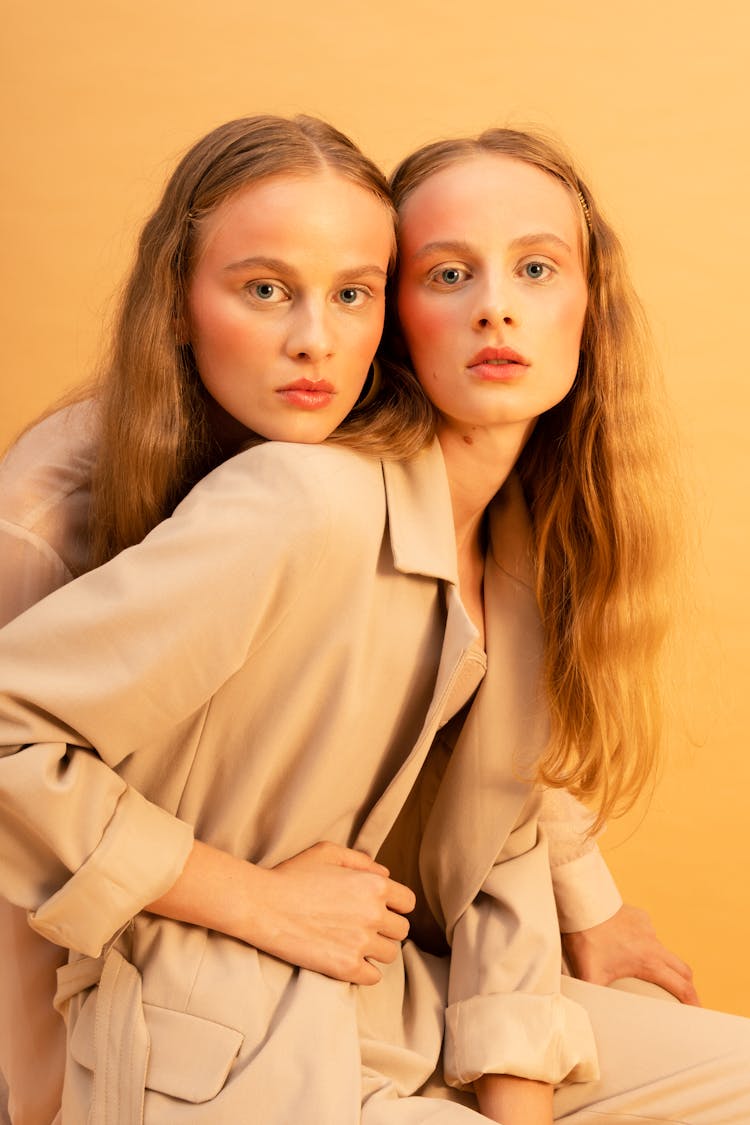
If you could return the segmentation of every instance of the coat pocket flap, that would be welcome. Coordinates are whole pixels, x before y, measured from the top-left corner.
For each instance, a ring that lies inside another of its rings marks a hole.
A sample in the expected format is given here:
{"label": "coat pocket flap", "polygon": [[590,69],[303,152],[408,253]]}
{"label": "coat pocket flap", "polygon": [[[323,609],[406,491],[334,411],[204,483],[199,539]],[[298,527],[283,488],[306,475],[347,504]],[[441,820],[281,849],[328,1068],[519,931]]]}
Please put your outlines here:
{"label": "coat pocket flap", "polygon": [[[151,1043],[146,1078],[146,1088],[198,1105],[211,1099],[222,1089],[245,1037],[237,1030],[199,1016],[143,1003],[143,1014]],[[83,1004],[70,1039],[70,1052],[74,1059],[89,1070],[95,1070],[96,989]]]}

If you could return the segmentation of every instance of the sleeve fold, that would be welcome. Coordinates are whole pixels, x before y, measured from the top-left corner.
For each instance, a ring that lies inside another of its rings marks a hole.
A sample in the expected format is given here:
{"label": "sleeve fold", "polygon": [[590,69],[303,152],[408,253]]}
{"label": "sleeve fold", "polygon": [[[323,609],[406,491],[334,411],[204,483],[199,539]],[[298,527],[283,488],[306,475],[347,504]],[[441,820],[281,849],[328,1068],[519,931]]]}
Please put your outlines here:
{"label": "sleeve fold", "polygon": [[508,1074],[554,1084],[595,1080],[598,1076],[594,1038],[587,1014],[582,1007],[559,994],[543,995],[513,994],[477,996],[450,1005],[446,1014],[445,1079],[451,1086],[466,1087],[483,1074]]}
{"label": "sleeve fold", "polygon": [[124,792],[97,848],[62,887],[29,916],[30,925],[44,937],[55,943],[94,957],[98,956],[106,942],[139,911],[169,890],[181,873],[193,846],[193,833],[191,827],[145,799],[131,787]]}
{"label": "sleeve fold", "polygon": [[595,1042],[586,1010],[561,995],[561,946],[551,882],[547,841],[538,824],[538,797],[535,793],[527,803],[477,895],[454,928],[445,1039],[445,1081],[452,1086],[465,1086],[484,1074],[508,1074],[558,1085],[564,1082],[589,1080],[599,1076]]}

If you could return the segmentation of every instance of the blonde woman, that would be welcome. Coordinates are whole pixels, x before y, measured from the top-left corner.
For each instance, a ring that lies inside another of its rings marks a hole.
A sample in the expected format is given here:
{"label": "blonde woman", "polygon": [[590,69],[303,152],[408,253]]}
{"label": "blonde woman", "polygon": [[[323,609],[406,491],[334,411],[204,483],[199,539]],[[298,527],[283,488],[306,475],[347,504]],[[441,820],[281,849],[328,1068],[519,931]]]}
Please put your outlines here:
{"label": "blonde woman", "polygon": [[[653,413],[653,369],[639,305],[628,282],[619,243],[565,152],[543,137],[500,128],[472,138],[429,145],[406,159],[391,179],[399,215],[399,270],[391,355],[415,371],[436,410],[436,432],[446,466],[457,551],[458,589],[487,657],[487,674],[465,713],[439,736],[380,855],[418,893],[406,955],[386,968],[386,983],[359,994],[368,1123],[389,1121],[389,1101],[399,1093],[404,1120],[429,1120],[425,1096],[448,1100],[504,1124],[643,1120],[724,1125],[750,1119],[750,1021],[560,979],[551,894],[544,889],[545,843],[537,830],[538,801],[521,784],[530,775],[588,797],[603,817],[646,785],[657,752],[659,707],[656,662],[666,623],[673,544],[666,515],[663,437]],[[561,1001],[575,999],[591,1017],[599,1069],[576,1011]],[[401,1025],[378,991],[405,996]],[[439,1120],[466,1120],[457,1109]],[[439,1013],[417,1023],[415,1011]],[[407,1090],[416,1094],[409,1118]]]}

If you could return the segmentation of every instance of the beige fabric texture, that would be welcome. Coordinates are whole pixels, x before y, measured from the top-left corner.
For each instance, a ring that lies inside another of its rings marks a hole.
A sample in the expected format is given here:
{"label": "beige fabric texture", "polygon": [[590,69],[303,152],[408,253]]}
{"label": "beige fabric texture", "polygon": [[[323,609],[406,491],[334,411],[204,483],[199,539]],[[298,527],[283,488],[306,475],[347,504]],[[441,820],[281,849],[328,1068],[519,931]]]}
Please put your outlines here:
{"label": "beige fabric texture", "polygon": [[[80,402],[55,413],[27,431],[0,463],[0,624],[6,623],[86,567],[86,537],[91,466],[96,452],[96,412],[91,402]],[[0,946],[10,954],[0,959],[0,1071],[8,1077],[14,1118],[23,1125],[48,1125],[61,1096],[65,1042],[63,1022],[51,1006],[57,968],[68,958],[65,950],[47,941],[28,926],[25,912],[0,898]],[[588,823],[586,811],[572,799],[565,803],[555,792],[547,792],[542,803],[541,820],[555,823],[549,839],[553,880],[559,916],[567,929],[583,929],[612,915],[622,902],[596,845],[583,836]],[[580,863],[585,865],[574,878],[565,875]],[[42,1065],[48,1078],[43,1084],[36,1079]]]}
{"label": "beige fabric texture", "polygon": [[[493,513],[494,558],[488,561],[487,585],[501,628],[489,630],[490,669],[498,668],[500,693],[483,682],[459,733],[454,722],[443,730],[418,777],[432,789],[423,803],[425,824],[416,860],[426,903],[453,939],[453,956],[429,954],[409,942],[380,988],[360,990],[292,969],[220,936],[139,915],[104,957],[78,956],[61,973],[59,1003],[72,1016],[66,1122],[78,1123],[93,1105],[94,1121],[246,1121],[248,1104],[262,1121],[353,1122],[361,1119],[365,1124],[478,1120],[471,1092],[446,1086],[436,1065],[447,1007],[446,1061],[459,1085],[477,1069],[507,1065],[510,1051],[542,1066],[588,1034],[584,1009],[592,1014],[602,1066],[601,1079],[567,1086],[556,1095],[556,1118],[578,1125],[604,1120],[726,1125],[748,1121],[748,1021],[564,981],[560,994],[512,989],[513,977],[547,985],[555,970],[548,949],[554,927],[544,837],[534,829],[535,807],[515,773],[498,770],[499,763],[533,751],[535,707],[512,713],[533,683],[535,628],[529,614],[528,589],[515,579],[518,509],[512,504]],[[61,724],[38,718],[15,700],[8,706],[16,725],[67,741],[42,745],[12,777],[8,792],[19,807],[29,800],[27,824],[37,823],[36,864],[3,873],[44,928],[66,927],[93,951],[105,931],[114,932],[138,907],[139,861],[165,859],[153,877],[168,885],[184,853],[185,838],[175,825],[125,785],[139,755],[164,743],[157,718],[184,697],[207,689],[190,656],[216,646],[222,659],[235,647],[202,603],[204,629],[181,637],[174,660],[190,683],[152,682],[145,672],[137,701],[125,686],[147,635],[154,665],[185,592],[158,585],[144,612],[132,614],[138,567],[132,558],[40,609],[11,631],[10,657],[22,680],[37,649],[38,694],[60,711]],[[447,587],[446,642],[428,714],[439,722],[469,693],[481,670],[468,621]],[[407,520],[408,500],[420,499],[419,481],[396,473],[389,491],[390,538],[401,566],[424,573],[419,538],[425,530]],[[374,849],[407,799],[386,789],[366,799],[359,840]],[[204,720],[181,798],[167,785],[170,805],[186,797],[209,721],[234,726],[238,686],[224,716],[218,690],[211,705],[197,708]],[[100,816],[98,844],[76,813],[93,776],[95,792],[112,797],[112,817]],[[178,528],[158,536],[154,560],[169,557],[174,578],[181,558],[200,568]],[[238,500],[230,481],[218,480],[209,486],[230,527],[237,528]],[[99,685],[103,659],[121,674],[81,710],[81,682]],[[281,631],[268,628],[283,589],[277,586],[263,604],[262,650]],[[80,663],[59,683],[53,672],[65,650]],[[222,573],[236,606],[238,569],[229,558]],[[113,771],[86,749],[99,731]],[[418,607],[432,625],[445,611],[434,597]],[[259,1006],[235,1019],[247,983]],[[309,500],[310,465],[290,473]],[[268,824],[270,843],[260,844],[272,853],[288,826]],[[128,630],[111,632],[113,602],[128,619]],[[405,789],[418,764],[412,753],[398,774]],[[53,856],[58,855],[60,887],[44,881]],[[73,813],[67,813],[55,784],[69,784]],[[322,550],[315,568],[295,577],[306,587],[327,557]],[[67,706],[86,727],[86,739],[65,720]],[[331,647],[321,643],[315,656],[328,668]],[[266,465],[269,486],[284,485],[277,470]],[[109,731],[112,714],[123,715],[124,732]],[[466,902],[466,880],[482,888]],[[38,820],[31,815],[40,796],[46,807]],[[352,527],[329,529],[350,542]],[[288,511],[278,519],[287,530],[295,524]],[[579,1058],[578,1075],[584,1076],[591,1059]],[[355,745],[363,750],[364,715]],[[416,742],[425,758],[429,734]],[[550,1052],[550,1027],[559,1042]],[[181,724],[189,735],[193,714]]]}
{"label": "beige fabric texture", "polygon": [[[421,768],[457,678],[473,660],[474,631],[455,593],[455,555],[447,484],[437,446],[406,466],[381,464],[332,447],[267,446],[248,451],[209,476],[143,544],[63,590],[7,627],[2,638],[3,746],[34,745],[1,761],[2,792],[12,811],[1,827],[3,891],[27,910],[37,931],[84,956],[62,971],[60,1002],[71,1030],[63,1114],[73,1122],[117,1101],[148,1120],[242,1120],[242,1105],[269,1106],[264,1120],[293,1121],[296,1107],[314,1104],[322,1121],[349,1121],[361,1094],[355,989],[285,965],[222,936],[137,913],[176,879],[192,836],[269,865],[322,838],[378,850]],[[559,1081],[594,1066],[585,1015],[559,995],[559,946],[546,850],[525,807],[530,787],[493,763],[536,754],[545,731],[534,702],[538,632],[530,589],[508,575],[519,551],[517,501],[495,504],[487,582],[495,605],[487,645],[498,672],[495,692],[484,681],[465,726],[467,776],[456,774],[457,791],[469,791],[479,765],[498,795],[477,801],[471,846],[440,847],[425,881],[450,933],[477,962],[451,957],[451,1006],[458,1013],[479,999],[489,1027],[505,992],[514,990],[518,1028],[547,1007],[557,1012],[546,1037],[517,1058],[521,1039],[509,1032],[508,1064]],[[492,942],[497,959],[478,958],[473,899],[498,895],[498,873],[522,866],[540,885],[508,879],[509,903],[496,914],[513,956]],[[433,1037],[434,1007],[415,1001],[417,1042],[430,1030],[429,1070],[436,1065],[442,1031]],[[453,1031],[459,1082],[476,1064],[459,1019]],[[288,1058],[299,1059],[315,1020],[314,1058],[326,1066],[289,1071]],[[99,965],[102,948],[123,925],[127,929]],[[524,942],[515,919],[521,917],[531,936]],[[488,964],[487,990],[475,969]],[[496,863],[507,840],[511,853]]]}
{"label": "beige fabric texture", "polygon": [[[87,535],[91,469],[97,446],[95,410],[90,402],[80,402],[43,419],[21,437],[0,462],[0,626],[7,623],[87,567]],[[26,913],[0,897],[0,1070],[9,1087],[8,1108],[16,1125],[49,1125],[60,1105],[65,1053],[64,1024],[50,1003],[56,987],[56,969],[67,960],[67,951],[44,940],[28,927]],[[6,1095],[0,1090],[0,1108],[6,1104]],[[37,1079],[44,1072],[45,1082]]]}

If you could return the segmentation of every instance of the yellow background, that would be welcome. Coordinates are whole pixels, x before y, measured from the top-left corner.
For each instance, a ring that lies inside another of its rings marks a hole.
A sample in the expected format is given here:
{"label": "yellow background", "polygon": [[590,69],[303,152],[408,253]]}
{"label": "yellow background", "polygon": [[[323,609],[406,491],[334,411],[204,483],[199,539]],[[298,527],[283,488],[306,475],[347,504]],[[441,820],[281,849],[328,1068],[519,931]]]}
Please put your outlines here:
{"label": "yellow background", "polygon": [[246,113],[303,111],[328,117],[388,168],[406,151],[428,140],[498,124],[537,124],[559,132],[579,158],[600,200],[622,234],[658,339],[689,475],[690,503],[700,543],[695,569],[694,606],[685,633],[668,765],[649,809],[610,828],[604,844],[626,899],[648,907],[663,938],[693,964],[704,1002],[750,1016],[750,842],[747,653],[750,607],[747,583],[747,484],[750,479],[746,418],[750,397],[750,242],[748,222],[748,8],[739,0],[685,6],[674,1],[468,0],[324,0],[318,3],[205,0],[70,0],[66,5],[5,0],[3,21],[4,139],[2,150],[2,396],[0,443],[91,369],[112,293],[128,264],[135,233],[181,151],[216,123]]}

